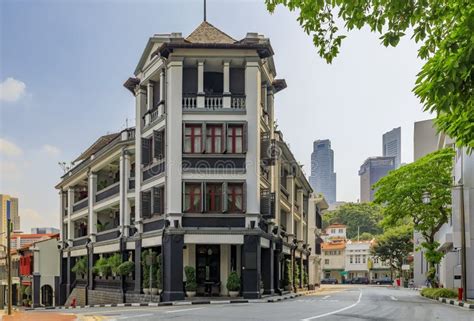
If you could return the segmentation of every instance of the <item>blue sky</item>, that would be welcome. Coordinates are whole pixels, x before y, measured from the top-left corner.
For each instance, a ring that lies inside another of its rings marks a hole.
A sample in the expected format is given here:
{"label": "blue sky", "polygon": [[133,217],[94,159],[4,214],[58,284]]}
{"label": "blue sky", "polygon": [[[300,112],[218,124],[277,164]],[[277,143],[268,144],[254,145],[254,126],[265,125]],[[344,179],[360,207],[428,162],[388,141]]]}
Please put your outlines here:
{"label": "blue sky", "polygon": [[[134,122],[134,99],[122,84],[133,72],[148,38],[155,33],[182,32],[186,37],[202,20],[202,1],[119,0],[115,1],[3,0],[0,4],[0,80],[3,90],[0,104],[0,192],[19,196],[23,231],[35,226],[57,226],[59,201],[54,187],[62,173],[57,161],[70,161],[99,136],[123,128],[127,118]],[[304,163],[308,174],[313,140],[330,138],[335,152],[335,166],[338,177],[338,200],[356,201],[359,194],[358,168],[367,157],[381,155],[383,132],[402,125],[402,162],[412,162],[413,136],[413,122],[429,118],[429,114],[421,113],[421,105],[410,91],[422,62],[416,58],[416,46],[406,38],[397,48],[383,48],[376,36],[365,30],[353,32],[343,44],[340,56],[330,66],[319,58],[310,38],[304,34],[296,21],[296,15],[280,7],[273,16],[267,12],[263,1],[226,1],[208,0],[208,21],[238,40],[248,32],[258,31],[271,39],[278,76],[287,80],[288,88],[277,95],[276,107],[279,126],[298,160]]]}

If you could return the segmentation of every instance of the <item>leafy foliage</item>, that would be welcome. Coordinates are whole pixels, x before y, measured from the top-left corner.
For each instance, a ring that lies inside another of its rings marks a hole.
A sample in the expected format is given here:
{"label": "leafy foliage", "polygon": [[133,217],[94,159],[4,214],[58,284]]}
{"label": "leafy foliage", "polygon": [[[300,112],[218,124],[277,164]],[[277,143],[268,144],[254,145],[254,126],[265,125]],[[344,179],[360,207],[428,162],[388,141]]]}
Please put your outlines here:
{"label": "leafy foliage", "polygon": [[122,263],[122,258],[120,254],[116,253],[115,254],[109,257],[107,261],[108,264],[113,275],[119,275],[118,269],[119,267]]}
{"label": "leafy foliage", "polygon": [[194,267],[191,266],[187,266],[183,269],[185,269],[186,281],[186,287],[185,285],[186,291],[196,291],[197,286],[196,279],[196,272]]}
{"label": "leafy foliage", "polygon": [[292,287],[293,283],[293,268],[291,260],[286,259],[286,268],[284,280],[286,285],[287,285],[290,287]]}
{"label": "leafy foliage", "polygon": [[121,276],[126,276],[133,272],[135,268],[135,263],[131,261],[126,261],[124,262],[118,266],[117,270],[117,274]]}
{"label": "leafy foliage", "polygon": [[391,265],[391,268],[394,268],[400,272],[404,261],[413,250],[413,230],[412,226],[402,226],[404,225],[386,229],[383,234],[376,238],[376,242],[372,248],[372,254],[384,262],[389,261]]}
{"label": "leafy foliage", "polygon": [[294,274],[294,279],[295,285],[296,287],[300,287],[300,266],[297,262],[295,265]]}
{"label": "leafy foliage", "polygon": [[162,272],[161,274],[162,268],[162,256],[160,253],[157,257],[156,274],[156,281],[157,287],[158,289],[162,289]]}
{"label": "leafy foliage", "polygon": [[[158,268],[156,263],[151,265],[151,268],[147,263],[147,258],[150,256],[157,256],[157,253],[151,249],[148,250],[143,252],[141,256],[141,261],[143,269],[143,279],[142,284],[143,288],[149,288],[150,286],[150,276],[152,276],[152,282],[151,286],[152,288],[156,288],[158,287],[157,274],[157,268]],[[160,279],[160,284],[161,282],[161,277]]]}
{"label": "leafy foliage", "polygon": [[423,296],[434,299],[443,298],[457,298],[457,293],[456,291],[452,289],[440,288],[425,288],[421,290],[420,294]]}
{"label": "leafy foliage", "polygon": [[71,272],[75,273],[77,275],[83,275],[87,273],[88,269],[88,260],[87,256],[83,256],[77,260],[74,266],[72,267]]}
{"label": "leafy foliage", "polygon": [[324,228],[331,224],[338,223],[343,224],[347,226],[347,238],[352,239],[357,237],[358,227],[361,234],[368,233],[375,235],[382,233],[382,228],[378,225],[383,218],[380,206],[369,203],[347,203],[332,211],[327,211],[323,216],[323,228]]}
{"label": "leafy foliage", "polygon": [[240,291],[240,278],[236,271],[234,271],[229,274],[226,285],[228,291]]}
{"label": "leafy foliage", "polygon": [[96,262],[94,266],[93,271],[96,274],[100,274],[101,276],[106,277],[109,275],[110,275],[111,270],[107,258],[104,257],[100,257]]}
{"label": "leafy foliage", "polygon": [[[444,255],[437,250],[437,245],[434,240],[435,233],[447,222],[450,215],[452,170],[453,164],[454,150],[446,148],[429,154],[412,163],[390,172],[372,187],[376,189],[374,202],[384,205],[384,219],[383,223],[387,226],[396,226],[407,217],[411,219],[416,230],[421,233],[425,241],[421,244],[426,250],[426,259],[431,267],[438,263]],[[421,199],[424,192],[429,193],[431,200],[429,204],[424,204]]]}
{"label": "leafy foliage", "polygon": [[427,61],[418,75],[414,91],[424,105],[424,110],[438,114],[436,122],[439,130],[456,139],[458,145],[474,149],[474,95],[473,91],[474,43],[472,36],[474,32],[474,2],[470,0],[453,0],[447,1],[431,0],[413,1],[379,0],[354,1],[350,0],[265,0],[268,10],[273,13],[277,5],[283,5],[292,11],[299,10],[298,21],[306,33],[312,36],[314,45],[318,50],[319,55],[329,63],[338,55],[342,41],[346,36],[340,33],[340,23],[348,31],[368,26],[372,32],[380,34],[381,43],[385,46],[397,46],[400,40],[408,32],[412,33],[411,39],[420,44],[417,56]]}

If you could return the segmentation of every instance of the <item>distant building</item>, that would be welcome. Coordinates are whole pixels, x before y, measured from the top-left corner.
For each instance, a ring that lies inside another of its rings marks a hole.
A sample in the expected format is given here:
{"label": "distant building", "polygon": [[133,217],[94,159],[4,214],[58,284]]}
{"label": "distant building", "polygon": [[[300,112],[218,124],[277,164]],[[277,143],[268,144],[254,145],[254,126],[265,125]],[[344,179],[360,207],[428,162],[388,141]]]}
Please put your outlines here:
{"label": "distant building", "polygon": [[342,224],[330,224],[325,230],[325,238],[330,239],[340,238],[341,239],[346,239],[346,236],[347,226]]}
{"label": "distant building", "polygon": [[401,127],[393,129],[390,131],[383,134],[383,156],[386,157],[391,156],[395,157],[395,168],[399,168],[401,164]]}
{"label": "distant building", "polygon": [[11,248],[14,249],[18,249],[22,248],[27,245],[30,245],[36,242],[46,239],[48,239],[55,236],[58,233],[44,234],[33,234],[17,233],[13,233],[11,236],[10,240]]}
{"label": "distant building", "polygon": [[311,155],[311,174],[309,178],[309,181],[312,187],[315,192],[323,194],[328,203],[332,204],[336,202],[336,174],[334,171],[334,152],[331,148],[331,142],[328,138],[324,140],[316,140],[313,144],[313,152]]}
{"label": "distant building", "polygon": [[[4,194],[0,194],[0,235],[2,235],[0,240],[0,244],[6,246],[6,234],[7,228],[6,230],[7,222],[7,201],[10,201],[10,209],[11,221],[13,225],[13,230],[20,230],[20,219],[18,210],[19,206],[18,198],[12,197],[9,195]],[[0,252],[2,251],[0,248]]]}
{"label": "distant building", "polygon": [[369,202],[373,200],[375,190],[372,190],[372,186],[388,173],[391,170],[395,169],[395,157],[391,157],[371,157],[366,160],[362,165],[359,170],[360,182],[360,202]]}
{"label": "distant building", "polygon": [[345,267],[345,257],[346,241],[343,239],[336,239],[329,242],[322,243],[322,259],[321,263],[322,271],[321,278],[332,278],[336,279],[338,283],[343,283],[345,279],[344,275]]}
{"label": "distant building", "polygon": [[38,227],[34,228],[31,228],[31,234],[55,234],[60,233],[60,230],[56,228],[52,227]]}

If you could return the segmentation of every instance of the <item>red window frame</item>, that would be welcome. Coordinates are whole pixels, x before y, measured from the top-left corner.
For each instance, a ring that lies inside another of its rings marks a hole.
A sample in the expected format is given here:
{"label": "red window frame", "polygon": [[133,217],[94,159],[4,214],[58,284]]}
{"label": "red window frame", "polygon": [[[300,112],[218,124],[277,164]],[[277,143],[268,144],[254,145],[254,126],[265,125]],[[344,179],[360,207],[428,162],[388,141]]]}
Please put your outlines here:
{"label": "red window frame", "polygon": [[[202,146],[203,142],[202,137],[202,125],[200,124],[189,124],[185,125],[185,130],[184,134],[185,136],[185,140],[184,140],[186,143],[186,138],[190,138],[190,145],[191,151],[184,152],[187,153],[192,153],[190,154],[197,153],[201,153],[202,151]],[[199,138],[200,140],[200,149],[199,151],[195,151],[195,140]],[[191,133],[189,134],[186,133],[188,128],[191,129]]]}
{"label": "red window frame", "polygon": [[[228,211],[231,212],[243,212],[244,196],[243,188],[243,184],[241,183],[229,183],[227,187],[227,193]],[[236,203],[237,199],[240,195],[241,201],[241,209],[237,208]]]}
{"label": "red window frame", "polygon": [[[222,153],[222,148],[223,132],[222,125],[207,125],[206,128],[206,152],[211,153]],[[211,138],[211,149],[209,152],[207,149],[207,140]],[[221,131],[220,135],[216,135],[216,129],[220,129]],[[217,144],[217,137],[221,137],[221,141],[220,144]],[[219,152],[215,151],[217,146],[220,150]]]}
{"label": "red window frame", "polygon": [[223,208],[222,207],[222,184],[220,183],[210,183],[206,184],[206,199],[207,211],[212,212],[222,212]]}
{"label": "red window frame", "polygon": [[[185,205],[187,203],[189,204],[189,208],[185,208],[184,211],[187,212],[201,212],[201,205],[202,201],[201,196],[201,184],[187,183],[189,184],[185,184]],[[195,202],[194,202],[196,198],[200,201],[195,205]],[[199,192],[195,193],[197,187],[199,188]],[[189,197],[189,202],[186,202],[188,199]]]}
{"label": "red window frame", "polygon": [[[228,130],[227,139],[231,139],[231,145],[229,153],[237,153],[236,148],[237,150],[237,138],[241,138],[240,142],[241,142],[241,154],[243,151],[244,143],[243,138],[244,140],[244,126],[242,125],[230,125],[228,126]],[[241,134],[237,134],[237,129],[241,129]]]}

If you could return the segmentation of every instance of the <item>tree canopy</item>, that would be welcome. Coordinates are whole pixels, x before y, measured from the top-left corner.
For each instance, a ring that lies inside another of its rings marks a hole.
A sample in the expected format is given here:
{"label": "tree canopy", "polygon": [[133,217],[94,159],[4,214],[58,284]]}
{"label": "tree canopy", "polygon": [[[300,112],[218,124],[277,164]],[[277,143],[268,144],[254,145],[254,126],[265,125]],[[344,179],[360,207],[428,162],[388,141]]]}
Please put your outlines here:
{"label": "tree canopy", "polygon": [[372,254],[383,261],[389,261],[392,269],[393,268],[400,271],[405,260],[413,250],[413,230],[412,225],[403,225],[386,229],[383,234],[377,237],[374,245],[372,248]]}
{"label": "tree canopy", "polygon": [[318,50],[319,55],[329,63],[337,56],[343,40],[346,36],[340,32],[341,24],[347,31],[369,27],[372,32],[380,34],[381,43],[385,46],[397,46],[401,38],[410,33],[413,40],[421,44],[417,55],[426,62],[417,77],[414,91],[424,105],[424,110],[438,114],[436,122],[439,130],[454,138],[459,146],[466,146],[470,151],[474,146],[474,102],[473,81],[474,59],[474,2],[470,0],[451,0],[447,1],[433,0],[400,1],[394,0],[366,0],[362,1],[344,0],[266,0],[267,9],[273,13],[277,5],[285,5],[290,11],[299,10],[298,21],[306,33],[312,36],[314,45]]}
{"label": "tree canopy", "polygon": [[[431,267],[440,262],[443,256],[437,249],[439,245],[434,238],[436,232],[447,222],[451,212],[450,206],[451,201],[452,174],[454,149],[446,148],[427,155],[412,163],[390,172],[372,187],[376,189],[374,202],[384,205],[384,214],[383,225],[388,226],[397,226],[405,219],[410,218],[416,230],[420,232],[425,240],[422,245],[425,249],[425,256]],[[430,202],[426,204],[422,201],[423,193],[427,193],[430,197]]]}
{"label": "tree canopy", "polygon": [[347,226],[347,239],[355,239],[359,230],[360,235],[368,235],[364,233],[370,233],[370,235],[376,235],[382,233],[382,229],[379,224],[383,217],[382,215],[380,206],[367,203],[348,203],[338,207],[337,209],[325,212],[323,216],[323,228],[324,228],[331,224],[338,223],[343,224]]}

